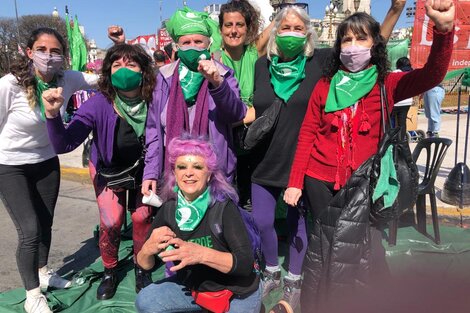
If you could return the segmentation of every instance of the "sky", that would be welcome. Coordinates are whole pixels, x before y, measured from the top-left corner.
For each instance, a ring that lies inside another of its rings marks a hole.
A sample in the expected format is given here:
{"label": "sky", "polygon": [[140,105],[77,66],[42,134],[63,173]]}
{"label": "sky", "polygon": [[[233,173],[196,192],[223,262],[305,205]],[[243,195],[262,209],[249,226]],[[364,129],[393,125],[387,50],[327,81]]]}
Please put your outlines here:
{"label": "sky", "polygon": [[[78,16],[79,24],[84,26],[87,38],[95,40],[99,48],[105,49],[113,45],[107,37],[107,27],[116,24],[124,28],[127,39],[132,39],[140,35],[156,34],[156,30],[160,25],[160,16],[164,19],[170,17],[175,10],[183,6],[182,0],[96,0],[70,0],[66,1],[58,0],[16,0],[18,16],[36,14],[51,14],[55,6],[61,17],[65,19],[65,6],[68,5],[69,13]],[[392,1],[389,0],[371,0],[372,15],[381,23]],[[301,0],[309,4],[309,13],[312,18],[323,18],[325,7],[330,0]],[[15,0],[0,0],[0,17],[15,17]],[[204,6],[215,3],[224,3],[228,0],[187,0],[187,5],[193,9],[202,11]],[[404,11],[397,25],[401,27],[411,25],[412,20],[407,18]],[[407,0],[407,6],[411,6],[414,0]],[[160,1],[162,5],[162,11],[160,15]]]}

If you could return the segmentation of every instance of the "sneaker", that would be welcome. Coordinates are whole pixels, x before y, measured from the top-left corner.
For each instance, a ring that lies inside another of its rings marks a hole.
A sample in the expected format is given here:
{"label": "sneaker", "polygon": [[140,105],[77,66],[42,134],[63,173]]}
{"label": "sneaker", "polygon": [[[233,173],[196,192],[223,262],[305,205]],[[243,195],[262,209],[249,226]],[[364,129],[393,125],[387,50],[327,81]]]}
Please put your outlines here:
{"label": "sneaker", "polygon": [[41,289],[47,289],[48,287],[52,287],[58,289],[63,289],[71,287],[71,281],[65,279],[58,275],[54,270],[50,269],[48,269],[45,273],[40,270],[39,271],[39,277],[40,285]]}
{"label": "sneaker", "polygon": [[46,297],[42,294],[40,295],[27,297],[24,306],[25,311],[28,313],[52,313],[47,303],[47,301]]}
{"label": "sneaker", "polygon": [[284,277],[283,296],[282,300],[286,301],[294,311],[298,306],[300,302],[301,288],[301,281],[300,279],[294,280],[289,279],[288,277]]}
{"label": "sneaker", "polygon": [[280,287],[281,285],[281,271],[271,272],[267,270],[266,269],[263,273],[263,291],[262,298],[264,299],[271,291]]}

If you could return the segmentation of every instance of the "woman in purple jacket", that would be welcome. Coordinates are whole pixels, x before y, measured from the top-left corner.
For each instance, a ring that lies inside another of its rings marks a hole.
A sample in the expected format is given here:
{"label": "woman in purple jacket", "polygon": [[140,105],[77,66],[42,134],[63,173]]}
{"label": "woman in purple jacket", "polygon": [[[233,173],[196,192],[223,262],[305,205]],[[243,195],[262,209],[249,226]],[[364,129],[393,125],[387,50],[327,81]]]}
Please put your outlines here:
{"label": "woman in purple jacket", "polygon": [[[99,300],[108,299],[114,296],[118,283],[116,272],[120,239],[120,231],[126,211],[126,190],[117,190],[108,188],[102,177],[96,173],[105,168],[126,168],[136,163],[143,155],[143,140],[148,105],[152,100],[152,94],[155,84],[155,78],[151,59],[140,45],[118,44],[109,49],[103,62],[102,73],[99,83],[100,92],[81,106],[77,111],[68,127],[64,129],[59,112],[63,100],[60,88],[53,90],[43,95],[46,111],[48,134],[55,151],[59,154],[72,151],[86,139],[90,132],[94,132],[89,166],[91,178],[94,185],[100,216],[100,228],[99,247],[105,269],[105,273],[96,294]],[[152,211],[151,207],[142,204],[142,194],[136,190],[129,190],[129,197],[135,201],[129,201],[128,205],[131,212],[133,227],[134,255],[136,256],[145,241],[150,226]],[[135,265],[136,281],[136,293],[151,282],[150,273],[141,269]]]}

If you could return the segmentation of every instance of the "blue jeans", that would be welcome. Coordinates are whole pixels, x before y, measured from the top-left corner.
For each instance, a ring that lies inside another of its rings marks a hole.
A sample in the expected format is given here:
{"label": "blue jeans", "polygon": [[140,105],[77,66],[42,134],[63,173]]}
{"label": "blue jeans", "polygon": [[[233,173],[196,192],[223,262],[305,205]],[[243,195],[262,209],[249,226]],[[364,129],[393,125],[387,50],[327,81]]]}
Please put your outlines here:
{"label": "blue jeans", "polygon": [[[135,304],[138,313],[156,313],[191,312],[202,312],[203,310],[200,306],[195,303],[190,290],[178,281],[177,282],[176,275],[159,281],[148,286],[141,290],[137,296]],[[233,297],[230,303],[230,313],[244,313],[259,312],[261,308],[261,295],[262,287],[260,282],[259,288],[249,296],[242,297],[238,296]]]}
{"label": "blue jeans", "polygon": [[441,118],[440,113],[441,115],[441,105],[445,96],[445,92],[444,88],[440,86],[437,86],[429,90],[424,93],[424,105],[425,115],[428,120],[428,127],[427,131],[436,133],[440,131]]}

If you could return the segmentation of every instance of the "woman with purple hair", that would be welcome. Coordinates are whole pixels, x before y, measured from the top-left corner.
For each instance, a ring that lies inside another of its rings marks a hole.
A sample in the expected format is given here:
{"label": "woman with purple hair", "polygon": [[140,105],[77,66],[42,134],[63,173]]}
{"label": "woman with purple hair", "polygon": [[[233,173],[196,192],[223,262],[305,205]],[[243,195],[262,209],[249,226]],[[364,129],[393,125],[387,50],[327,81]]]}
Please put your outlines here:
{"label": "woman with purple hair", "polygon": [[[164,203],[153,222],[149,236],[137,257],[138,265],[150,271],[157,262],[171,262],[175,264],[169,269],[177,274],[147,286],[139,293],[136,300],[137,312],[181,312],[209,310],[213,312],[220,310],[234,312],[259,312],[261,305],[261,288],[259,277],[253,269],[254,259],[248,234],[237,206],[238,196],[235,190],[228,182],[225,174],[221,169],[215,147],[202,137],[196,138],[187,135],[172,139],[167,148],[168,160],[171,170],[166,172],[165,183],[161,193]],[[211,229],[210,216],[218,210],[222,210],[222,237],[217,237]]]}

